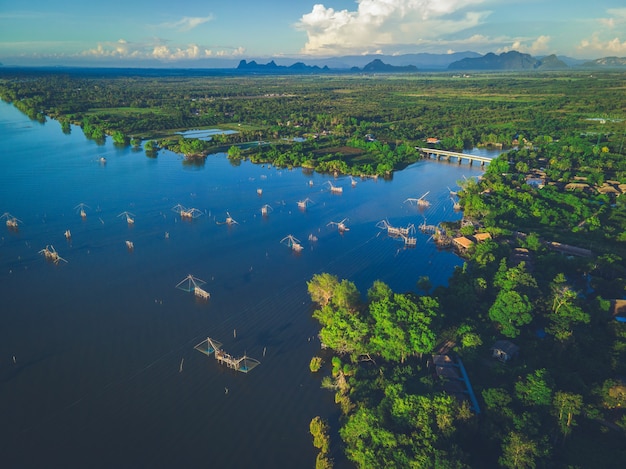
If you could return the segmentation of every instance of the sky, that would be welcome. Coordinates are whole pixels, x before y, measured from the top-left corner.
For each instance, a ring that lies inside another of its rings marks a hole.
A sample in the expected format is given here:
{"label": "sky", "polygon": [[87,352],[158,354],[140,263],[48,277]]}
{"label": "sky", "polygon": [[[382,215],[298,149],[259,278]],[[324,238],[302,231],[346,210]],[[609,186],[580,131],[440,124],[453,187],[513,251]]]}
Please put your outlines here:
{"label": "sky", "polygon": [[136,66],[160,64],[166,66],[226,66],[243,59],[286,58],[306,59],[369,54],[446,53],[472,51],[484,54],[515,50],[535,56],[554,54],[584,59],[612,56],[626,57],[626,2],[622,0],[268,0],[133,0],[100,2],[80,0],[29,0],[23,2],[0,0],[0,63],[7,65],[119,65]]}

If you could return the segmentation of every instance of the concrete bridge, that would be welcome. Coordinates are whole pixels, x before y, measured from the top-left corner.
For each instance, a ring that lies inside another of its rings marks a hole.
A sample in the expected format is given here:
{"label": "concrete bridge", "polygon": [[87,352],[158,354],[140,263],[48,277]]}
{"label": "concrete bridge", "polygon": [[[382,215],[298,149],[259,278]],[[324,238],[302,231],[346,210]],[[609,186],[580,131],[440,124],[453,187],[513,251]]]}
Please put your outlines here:
{"label": "concrete bridge", "polygon": [[415,148],[426,158],[430,158],[434,157],[438,160],[444,159],[448,162],[455,158],[460,165],[464,159],[468,161],[471,166],[475,162],[479,162],[483,166],[491,162],[492,158],[483,156],[473,155],[429,148],[417,147]]}

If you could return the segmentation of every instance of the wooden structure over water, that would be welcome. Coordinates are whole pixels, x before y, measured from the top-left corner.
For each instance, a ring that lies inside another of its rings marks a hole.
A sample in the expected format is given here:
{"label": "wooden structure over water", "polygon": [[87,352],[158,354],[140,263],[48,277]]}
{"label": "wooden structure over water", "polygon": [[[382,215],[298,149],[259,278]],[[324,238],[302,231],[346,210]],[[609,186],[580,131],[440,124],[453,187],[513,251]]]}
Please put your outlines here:
{"label": "wooden structure over water", "polygon": [[73,208],[80,214],[81,218],[85,219],[87,215],[86,214],[85,208],[91,208],[82,202],[75,207]]}
{"label": "wooden structure over water", "polygon": [[426,195],[428,195],[430,191],[428,191],[420,197],[418,198],[408,198],[403,202],[413,204],[421,208],[425,208],[430,206],[430,202],[425,199]]}
{"label": "wooden structure over water", "polygon": [[345,223],[348,219],[346,218],[339,222],[334,222],[332,221],[327,224],[327,226],[329,226],[336,225],[339,232],[342,233],[346,231],[349,231],[349,229],[345,224]]}
{"label": "wooden structure over water", "polygon": [[43,254],[46,259],[47,260],[54,263],[54,264],[58,264],[60,260],[67,263],[67,260],[63,259],[58,253],[52,245],[48,245],[43,249],[38,252],[42,254]]}
{"label": "wooden structure over water", "polygon": [[448,236],[446,234],[445,230],[438,225],[427,225],[425,219],[422,224],[419,225],[420,232],[427,234],[431,234],[429,240],[433,239],[437,246],[442,248],[450,246],[454,241]]}
{"label": "wooden structure over water", "polygon": [[343,187],[339,186],[334,186],[331,181],[327,181],[327,183],[330,187],[330,189],[331,193],[340,194],[343,192]]}
{"label": "wooden structure over water", "polygon": [[127,221],[128,225],[134,225],[135,220],[131,217],[135,217],[133,216],[135,215],[127,211],[125,211],[121,213],[117,216],[120,217],[125,216]]}
{"label": "wooden structure over water", "polygon": [[386,229],[389,236],[395,236],[408,235],[412,231],[414,231],[414,225],[410,224],[406,228],[400,227],[395,227],[389,224],[388,220],[381,220],[376,226],[381,229]]}
{"label": "wooden structure over water", "polygon": [[266,204],[261,207],[261,212],[263,216],[266,216],[273,211],[272,207],[268,204]]}
{"label": "wooden structure over water", "polygon": [[224,222],[215,222],[218,224],[226,224],[230,226],[231,225],[238,224],[238,222],[232,218],[232,217],[229,212],[226,212],[227,217],[226,218]]}
{"label": "wooden structure over water", "polygon": [[201,288],[206,282],[190,274],[184,279],[176,285],[176,288],[189,292],[193,292],[196,297],[202,299],[209,299],[211,294]]}
{"label": "wooden structure over water", "polygon": [[406,227],[395,227],[389,224],[387,220],[381,220],[376,226],[381,229],[386,229],[388,235],[394,238],[400,238],[403,240],[406,247],[415,247],[417,239],[410,235],[415,233],[415,226],[412,224],[410,224]]}
{"label": "wooden structure over water", "polygon": [[0,215],[0,219],[6,219],[6,226],[11,230],[17,230],[18,228],[18,224],[23,222],[9,213],[5,212],[1,217]]}
{"label": "wooden structure over water", "polygon": [[281,244],[285,244],[289,247],[295,252],[300,252],[304,249],[300,241],[296,238],[290,234],[281,240]]}
{"label": "wooden structure over water", "polygon": [[298,201],[297,203],[299,208],[305,211],[308,205],[308,204],[312,204],[314,202],[309,198],[308,197],[303,200]]}
{"label": "wooden structure over water", "polygon": [[428,148],[420,147],[415,148],[426,158],[433,158],[440,160],[450,161],[455,158],[460,165],[463,160],[468,160],[470,167],[474,162],[478,162],[482,166],[491,162],[492,158],[483,156],[466,154],[462,153]]}
{"label": "wooden structure over water", "polygon": [[424,220],[422,224],[419,225],[419,230],[423,233],[429,233],[433,234],[437,232],[439,228],[435,225],[428,225],[426,224],[426,220]]}
{"label": "wooden structure over water", "polygon": [[415,237],[410,236],[402,234],[399,236],[403,239],[405,247],[415,247],[416,245],[417,238]]}
{"label": "wooden structure over water", "polygon": [[220,364],[225,365],[229,368],[240,372],[247,373],[260,364],[259,361],[244,354],[242,357],[236,357],[227,353],[222,350],[222,343],[208,337],[207,338],[195,346],[195,349],[208,356],[214,354],[215,358]]}
{"label": "wooden structure over water", "polygon": [[182,204],[178,204],[171,209],[180,215],[181,219],[190,220],[200,217],[204,213],[199,210],[195,208],[187,208],[181,205]]}

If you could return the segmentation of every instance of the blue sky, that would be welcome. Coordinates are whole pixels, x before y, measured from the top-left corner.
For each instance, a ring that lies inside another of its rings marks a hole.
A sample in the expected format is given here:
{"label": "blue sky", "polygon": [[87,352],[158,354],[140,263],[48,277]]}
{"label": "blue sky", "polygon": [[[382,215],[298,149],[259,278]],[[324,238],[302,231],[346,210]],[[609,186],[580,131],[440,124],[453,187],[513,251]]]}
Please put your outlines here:
{"label": "blue sky", "polygon": [[122,64],[133,66],[158,62],[164,65],[189,66],[254,58],[291,57],[300,59],[371,53],[398,54],[423,52],[444,53],[470,50],[481,53],[516,50],[534,55],[557,54],[580,58],[596,58],[610,56],[626,57],[626,6],[623,0],[348,0],[306,0],[183,0],[179,1],[137,0],[98,2],[80,0],[30,0],[23,2],[0,0],[0,63],[21,65]]}

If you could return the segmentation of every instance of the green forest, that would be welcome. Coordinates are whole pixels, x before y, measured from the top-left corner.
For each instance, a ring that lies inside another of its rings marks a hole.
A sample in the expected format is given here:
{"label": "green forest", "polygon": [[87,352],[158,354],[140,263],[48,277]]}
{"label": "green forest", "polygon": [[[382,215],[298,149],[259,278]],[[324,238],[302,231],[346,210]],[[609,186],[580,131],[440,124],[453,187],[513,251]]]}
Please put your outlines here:
{"label": "green forest", "polygon": [[[620,154],[624,132],[623,115],[623,74],[607,72],[593,75],[584,72],[504,73],[457,76],[449,74],[427,74],[290,76],[220,75],[149,70],[101,71],[53,71],[21,69],[0,69],[0,96],[34,119],[44,120],[49,117],[60,121],[65,132],[71,131],[71,124],[79,124],[86,137],[97,141],[110,137],[119,145],[142,145],[150,156],[155,156],[161,147],[195,158],[203,158],[210,153],[228,150],[234,162],[241,158],[283,167],[302,166],[320,171],[387,176],[419,158],[414,149],[435,138],[437,148],[456,150],[480,145],[513,148],[518,141],[535,142],[583,134],[594,138],[612,153]],[[180,131],[220,128],[226,133],[216,135],[209,141],[183,137]]]}
{"label": "green forest", "polygon": [[[481,178],[458,181],[462,221],[441,224],[436,234],[443,249],[455,249],[465,262],[453,272],[447,287],[435,287],[416,271],[414,291],[396,292],[378,280],[362,293],[351,280],[320,272],[307,282],[322,347],[310,364],[311,372],[322,374],[322,385],[334,394],[339,416],[315,416],[310,425],[312,444],[318,449],[317,468],[351,465],[361,468],[626,468],[626,322],[619,321],[626,293],[626,166],[626,87],[623,72],[577,72],[489,73],[460,76],[450,74],[283,76],[222,75],[129,71],[116,73],[0,69],[0,97],[35,120],[57,119],[66,133],[78,124],[86,138],[145,148],[146,157],[155,158],[162,149],[172,150],[199,164],[213,153],[225,151],[234,166],[243,159],[283,167],[302,167],[321,172],[389,177],[421,157],[416,146],[460,151],[477,146],[503,148],[504,153],[488,165]],[[217,128],[225,131],[208,141],[184,137],[182,131]]]}
{"label": "green forest", "polygon": [[[432,288],[427,278],[419,278],[414,292],[394,293],[387,285],[376,281],[366,293],[365,303],[352,282],[326,274],[315,275],[307,285],[311,298],[318,306],[313,316],[320,324],[320,339],[325,349],[312,360],[312,369],[326,370],[324,385],[334,392],[342,413],[338,435],[348,459],[360,467],[495,467],[518,468],[551,467],[623,467],[626,461],[626,323],[615,320],[616,300],[624,298],[626,271],[624,243],[626,206],[620,192],[605,189],[621,185],[607,169],[619,155],[594,155],[592,144],[575,137],[506,153],[490,164],[481,180],[460,181],[464,222],[445,224],[446,235],[475,241],[460,253],[466,262],[454,272],[447,288]],[[332,467],[331,449],[318,455],[318,467]],[[585,181],[568,188],[568,180]],[[528,182],[542,177],[540,185]],[[460,384],[466,372],[469,383]],[[581,144],[582,151],[571,151]]]}

